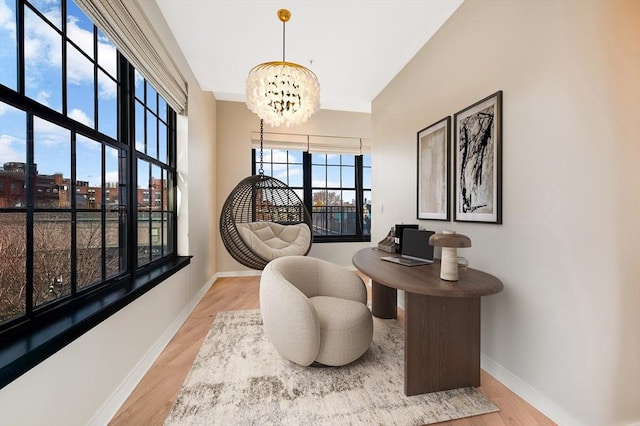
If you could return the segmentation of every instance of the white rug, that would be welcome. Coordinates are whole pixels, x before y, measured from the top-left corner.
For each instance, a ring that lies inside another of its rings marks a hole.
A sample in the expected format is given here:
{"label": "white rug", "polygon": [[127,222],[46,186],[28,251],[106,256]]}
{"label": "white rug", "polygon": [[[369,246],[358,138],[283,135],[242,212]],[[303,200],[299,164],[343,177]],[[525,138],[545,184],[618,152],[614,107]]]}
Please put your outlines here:
{"label": "white rug", "polygon": [[263,333],[261,318],[259,310],[229,311],[218,313],[211,330],[206,338],[166,420],[165,425],[372,425],[422,425],[497,411],[497,407],[473,387],[408,397],[403,393],[403,329],[395,320],[381,320],[374,317],[374,334],[372,346],[360,359],[349,365],[338,368],[304,368],[286,360],[278,354]]}

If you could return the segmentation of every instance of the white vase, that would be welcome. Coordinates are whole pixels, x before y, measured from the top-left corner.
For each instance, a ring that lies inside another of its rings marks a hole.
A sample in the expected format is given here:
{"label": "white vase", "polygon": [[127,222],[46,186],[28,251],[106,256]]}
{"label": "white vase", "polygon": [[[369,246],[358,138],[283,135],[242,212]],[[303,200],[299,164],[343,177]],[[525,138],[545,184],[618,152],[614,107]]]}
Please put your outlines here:
{"label": "white vase", "polygon": [[441,261],[441,265],[440,278],[444,280],[451,281],[457,281],[458,277],[457,248],[447,247],[442,247]]}
{"label": "white vase", "polygon": [[[442,247],[441,256],[441,265],[440,278],[444,280],[451,281],[458,281],[458,265],[457,248],[453,247]],[[442,232],[445,234],[454,234],[457,232],[449,230],[446,230]]]}

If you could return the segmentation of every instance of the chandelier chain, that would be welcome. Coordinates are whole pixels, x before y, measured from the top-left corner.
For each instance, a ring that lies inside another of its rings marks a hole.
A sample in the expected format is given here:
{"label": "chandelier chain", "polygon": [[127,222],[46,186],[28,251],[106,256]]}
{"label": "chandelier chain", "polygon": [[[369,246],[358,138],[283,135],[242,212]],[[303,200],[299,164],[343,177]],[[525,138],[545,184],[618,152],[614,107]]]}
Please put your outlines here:
{"label": "chandelier chain", "polygon": [[264,121],[262,118],[260,121],[260,166],[258,171],[260,176],[264,175],[263,162],[263,125]]}

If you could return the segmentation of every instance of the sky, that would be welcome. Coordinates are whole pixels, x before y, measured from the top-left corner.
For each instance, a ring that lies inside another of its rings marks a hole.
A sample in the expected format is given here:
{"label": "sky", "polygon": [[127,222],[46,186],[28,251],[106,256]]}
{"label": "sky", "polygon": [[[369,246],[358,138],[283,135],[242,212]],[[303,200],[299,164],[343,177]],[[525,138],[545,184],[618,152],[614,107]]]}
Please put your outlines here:
{"label": "sky", "polygon": [[[93,58],[97,56],[97,62],[106,72],[98,69],[98,130],[116,139],[117,111],[117,85],[108,75],[117,77],[117,59],[115,46],[99,31],[97,49],[93,51],[93,25],[72,0],[67,2],[67,35],[80,49],[67,43],[67,116],[90,127],[95,127],[94,84],[94,65],[81,51]],[[57,111],[62,113],[62,38],[50,25],[25,6],[25,91],[26,95]],[[34,154],[39,174],[61,173],[66,177],[71,177],[71,136],[69,130],[36,117],[34,121]],[[26,162],[26,113],[0,102],[0,165],[6,162]],[[16,27],[15,2],[11,0],[0,0],[0,83],[17,91],[16,48]],[[88,181],[91,186],[101,186],[101,172],[100,168],[101,144],[86,137],[78,136],[76,146],[77,161],[76,180]],[[31,0],[32,4],[57,28],[61,28],[61,0]],[[106,147],[106,182],[118,182],[118,150]],[[141,150],[144,146],[144,123],[141,119],[136,128],[136,146]],[[136,73],[136,94],[144,85],[144,80]],[[160,107],[162,113],[166,114],[166,105],[164,101]],[[166,160],[166,148],[160,155],[161,160]],[[156,156],[155,148],[147,153]],[[161,136],[166,135],[166,130],[162,129]],[[150,136],[155,137],[155,128]]]}

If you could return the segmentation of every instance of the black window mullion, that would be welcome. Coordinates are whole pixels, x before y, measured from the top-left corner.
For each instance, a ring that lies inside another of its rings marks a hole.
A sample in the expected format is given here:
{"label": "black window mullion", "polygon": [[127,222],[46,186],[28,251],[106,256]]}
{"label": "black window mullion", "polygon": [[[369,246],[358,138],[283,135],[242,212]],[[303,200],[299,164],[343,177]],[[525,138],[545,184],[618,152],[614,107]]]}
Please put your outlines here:
{"label": "black window mullion", "polygon": [[159,142],[160,135],[160,130],[159,132],[160,126],[159,113],[158,108],[160,104],[159,99],[160,95],[156,92],[156,100],[155,102],[156,106],[156,110],[154,114],[155,124],[155,147],[156,159],[157,157],[159,161],[160,159],[160,145],[159,147],[160,141]]}
{"label": "black window mullion", "polygon": [[358,154],[355,158],[355,170],[356,200],[356,236],[359,240],[363,240],[363,226],[364,208],[363,173],[363,156]]}
{"label": "black window mullion", "polygon": [[155,200],[152,201],[153,187],[153,167],[150,162],[148,169],[148,182],[147,186],[149,195],[149,204],[147,207],[148,225],[147,229],[148,235],[148,239],[149,255],[148,260],[150,263],[153,259],[153,237],[152,233],[153,229],[153,216],[154,212],[153,208]]}
{"label": "black window mullion", "polygon": [[71,280],[71,295],[75,294],[77,290],[77,213],[76,209],[77,187],[76,152],[76,131],[71,131],[71,174],[69,186],[70,190],[71,225],[71,272],[70,276]]}
{"label": "black window mullion", "polygon": [[[308,152],[303,152],[303,197],[304,203],[307,210],[313,217],[313,202],[312,198],[313,196],[312,192],[311,154]],[[312,237],[313,239],[313,230],[311,230]]]}
{"label": "black window mullion", "polygon": [[119,88],[118,119],[119,123],[118,128],[119,135],[118,139],[128,146],[128,156],[125,162],[124,179],[119,181],[127,185],[124,197],[120,195],[125,202],[124,213],[120,210],[120,215],[126,217],[126,222],[123,226],[126,232],[120,232],[121,238],[120,247],[126,247],[126,271],[131,272],[135,270],[137,263],[137,187],[135,183],[137,179],[137,159],[135,147],[135,83],[134,68],[118,53],[118,74],[120,82]]}
{"label": "black window mullion", "polygon": [[106,211],[107,198],[106,195],[106,148],[104,144],[101,145],[101,177],[100,181],[101,193],[100,201],[101,209],[100,207],[101,227],[101,269],[101,281],[105,280],[107,275],[106,268],[106,262],[107,258],[106,253],[106,236],[107,232]]}
{"label": "black window mullion", "polygon": [[25,34],[24,21],[24,12],[25,6],[23,2],[17,2],[16,15],[16,26],[17,24],[16,32],[17,54],[18,52],[17,63],[17,76],[18,74],[17,89],[18,93],[25,95],[25,56],[24,45],[25,47],[24,38]]}
{"label": "black window mullion", "polygon": [[323,188],[325,195],[325,206],[324,204],[325,211],[322,216],[324,220],[324,224],[323,225],[325,230],[329,230],[329,216],[330,216],[329,212],[333,213],[334,207],[329,203],[329,199],[328,176],[328,156],[324,154],[324,161],[323,165],[324,169],[324,181]]}
{"label": "black window mullion", "polygon": [[[176,114],[167,109],[166,118],[168,126],[167,133],[168,140],[167,153],[167,160],[170,167],[170,175],[171,181],[168,181],[169,194],[167,194],[167,206],[171,211],[170,217],[171,222],[166,225],[171,228],[167,241],[167,245],[173,253],[177,254],[177,180],[177,157],[175,148],[177,144]],[[169,174],[167,178],[169,179]]]}
{"label": "black window mullion", "polygon": [[[98,69],[98,55],[97,28],[94,24],[93,29],[93,41],[92,39],[93,47],[93,75],[94,86],[93,90],[94,116],[94,128],[99,131],[99,98]],[[120,128],[119,124],[117,128]]]}
{"label": "black window mullion", "polygon": [[257,171],[256,168],[257,170],[256,162],[257,164],[256,158],[256,154],[257,152],[255,148],[252,148],[251,153],[251,173],[252,175],[256,175]]}
{"label": "black window mullion", "polygon": [[[143,122],[143,147],[144,145],[143,152],[146,154],[148,151],[148,145],[147,122],[147,111],[148,107],[147,94],[148,96],[147,89],[147,83],[146,80],[143,84],[143,95],[144,99],[143,108],[144,114],[142,118]],[[133,140],[135,141],[135,136]],[[134,146],[135,149],[135,142]]]}
{"label": "black window mullion", "polygon": [[61,29],[62,33],[61,42],[61,50],[62,48],[61,57],[61,70],[62,100],[61,98],[62,106],[62,114],[66,116],[68,111],[67,108],[67,37],[67,21],[66,17],[67,3],[63,0],[61,3]]}
{"label": "black window mullion", "polygon": [[176,181],[173,177],[173,171],[167,169],[167,187],[169,188],[167,194],[167,205],[165,214],[167,219],[167,246],[165,255],[176,251],[176,249],[173,245],[174,240],[175,241],[173,232],[175,227],[172,225],[173,219],[175,216],[173,208],[172,210],[173,202],[173,183]]}
{"label": "black window mullion", "polygon": [[26,241],[26,308],[25,313],[27,317],[31,317],[33,310],[33,285],[34,239],[33,235],[34,227],[34,202],[35,196],[34,192],[36,175],[36,167],[34,160],[34,117],[32,113],[27,113],[27,121],[26,125],[27,129],[27,141],[26,145],[27,151],[27,165],[26,194],[27,198],[26,202],[27,206]]}
{"label": "black window mullion", "polygon": [[129,172],[130,174],[129,165],[131,154],[130,150],[124,149],[118,149],[118,167],[119,171],[118,182],[118,230],[119,236],[118,240],[119,260],[120,262],[119,269],[129,273],[133,268],[132,258],[129,240],[135,236],[131,236],[131,212],[132,208],[130,202],[131,194]]}
{"label": "black window mullion", "polygon": [[[160,216],[160,225],[159,229],[160,241],[160,256],[162,257],[164,254],[164,213],[165,215],[163,203],[164,189],[165,184],[162,184],[160,190],[160,210],[159,208]],[[160,170],[160,176],[161,182],[166,182],[165,177],[166,173],[165,169],[161,167]],[[156,194],[154,194],[154,207],[157,203],[156,198],[157,200]]]}

